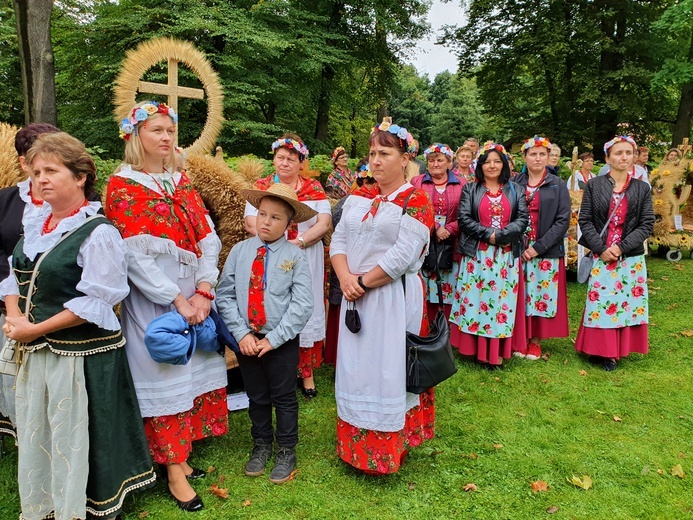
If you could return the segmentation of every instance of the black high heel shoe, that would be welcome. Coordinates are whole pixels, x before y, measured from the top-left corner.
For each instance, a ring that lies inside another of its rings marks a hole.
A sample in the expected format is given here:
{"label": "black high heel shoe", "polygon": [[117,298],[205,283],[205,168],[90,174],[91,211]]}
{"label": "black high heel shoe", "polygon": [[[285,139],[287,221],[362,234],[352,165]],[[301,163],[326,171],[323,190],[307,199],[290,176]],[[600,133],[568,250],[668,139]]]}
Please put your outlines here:
{"label": "black high heel shoe", "polygon": [[[203,509],[204,505],[201,499],[197,494],[190,500],[185,502],[178,499],[172,492],[168,483],[168,479],[167,466],[164,464],[159,464],[159,468],[162,480],[166,483],[169,493],[176,503],[179,508],[187,512],[195,512]],[[204,477],[207,474],[201,470],[194,469],[192,474],[185,477],[190,480]],[[193,476],[197,473],[198,476]]]}

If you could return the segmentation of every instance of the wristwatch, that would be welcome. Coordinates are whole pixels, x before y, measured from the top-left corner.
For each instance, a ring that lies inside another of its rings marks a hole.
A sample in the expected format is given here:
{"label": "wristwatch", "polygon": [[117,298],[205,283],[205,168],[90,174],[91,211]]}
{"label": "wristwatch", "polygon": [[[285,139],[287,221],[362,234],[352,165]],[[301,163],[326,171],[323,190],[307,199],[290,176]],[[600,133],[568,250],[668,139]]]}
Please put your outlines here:
{"label": "wristwatch", "polygon": [[358,284],[364,291],[368,291],[369,289],[363,282],[362,276],[360,274],[357,279]]}
{"label": "wristwatch", "polygon": [[305,239],[301,236],[296,239],[300,242],[301,246],[302,249],[306,249],[306,243]]}

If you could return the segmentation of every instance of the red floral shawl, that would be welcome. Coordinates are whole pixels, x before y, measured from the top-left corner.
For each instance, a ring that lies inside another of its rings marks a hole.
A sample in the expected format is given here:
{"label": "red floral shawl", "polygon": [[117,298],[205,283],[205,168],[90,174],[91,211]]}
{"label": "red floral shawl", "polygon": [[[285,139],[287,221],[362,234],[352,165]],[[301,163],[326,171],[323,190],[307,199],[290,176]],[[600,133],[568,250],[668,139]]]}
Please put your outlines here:
{"label": "red floral shawl", "polygon": [[197,243],[212,232],[206,218],[208,212],[201,198],[192,185],[188,177],[182,171],[180,180],[173,195],[161,194],[141,184],[135,180],[117,175],[111,177],[108,184],[105,208],[106,215],[120,232],[123,238],[141,235],[147,235],[172,240],[178,248],[194,253],[198,258],[203,255]]}
{"label": "red floral shawl", "polygon": [[[404,203],[409,196],[406,208],[406,213],[426,226],[429,230],[433,230],[435,219],[433,206],[427,193],[423,189],[412,187],[397,194],[395,198],[391,202],[401,207],[404,207]],[[375,199],[380,196],[380,191],[377,184],[364,184],[363,186],[355,188],[351,194],[374,200],[374,207],[375,213],[380,203]]]}

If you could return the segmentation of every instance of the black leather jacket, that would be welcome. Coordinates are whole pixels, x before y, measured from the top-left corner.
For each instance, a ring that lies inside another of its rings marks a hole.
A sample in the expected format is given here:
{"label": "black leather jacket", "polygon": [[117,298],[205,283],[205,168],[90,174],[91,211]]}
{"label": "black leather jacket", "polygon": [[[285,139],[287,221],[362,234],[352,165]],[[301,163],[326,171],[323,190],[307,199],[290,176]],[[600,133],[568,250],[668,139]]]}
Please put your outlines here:
{"label": "black leather jacket", "polygon": [[[539,257],[548,258],[564,258],[564,237],[570,225],[571,202],[569,193],[565,182],[552,173],[547,173],[543,183],[538,187],[539,207],[539,217],[537,239],[531,246],[535,249]],[[529,179],[528,174],[522,173],[511,179],[525,190]]]}
{"label": "black leather jacket", "polygon": [[512,245],[513,256],[517,259],[521,254],[522,238],[528,223],[528,216],[523,189],[511,182],[505,185],[502,190],[504,194],[510,202],[511,208],[511,218],[509,223],[504,229],[499,230],[481,225],[478,211],[481,200],[487,189],[481,184],[476,182],[469,182],[463,188],[458,214],[458,222],[461,235],[459,242],[458,250],[461,254],[475,258],[480,240],[488,243],[491,236],[495,230],[495,245]]}
{"label": "black leather jacket", "polygon": [[[607,249],[606,242],[608,231],[600,238],[600,232],[604,227],[609,216],[611,197],[615,183],[609,174],[590,179],[585,187],[579,215],[579,223],[582,234],[579,243],[599,255]],[[655,220],[650,187],[647,183],[637,179],[631,179],[630,183],[625,192],[625,199],[628,204],[621,241],[618,245],[622,252],[623,256],[629,257],[644,254],[644,242],[651,234]]]}

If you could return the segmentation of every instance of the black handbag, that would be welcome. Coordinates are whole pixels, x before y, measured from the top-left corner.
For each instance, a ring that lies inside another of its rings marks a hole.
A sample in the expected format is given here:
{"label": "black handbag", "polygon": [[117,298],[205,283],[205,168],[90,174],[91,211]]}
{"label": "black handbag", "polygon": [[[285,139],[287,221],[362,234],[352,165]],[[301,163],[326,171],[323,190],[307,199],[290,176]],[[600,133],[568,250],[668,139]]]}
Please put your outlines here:
{"label": "black handbag", "polygon": [[[457,372],[457,367],[449,340],[450,334],[449,325],[443,310],[442,284],[439,271],[436,269],[439,302],[440,308],[431,326],[428,336],[421,336],[410,332],[406,332],[406,390],[411,393],[420,394],[449,378]],[[401,278],[404,286],[404,277]]]}
{"label": "black handbag", "polygon": [[[355,334],[357,334],[361,329],[361,324],[360,317],[355,305],[355,302],[347,302],[347,308],[345,314],[345,325],[347,326],[348,330]],[[350,304],[353,308],[348,308]]]}
{"label": "black handbag", "polygon": [[434,233],[431,237],[429,246],[429,250],[424,260],[422,267],[427,271],[432,272],[436,270],[450,270],[453,266],[453,246],[454,242],[452,238],[449,238],[443,241],[438,241]]}

